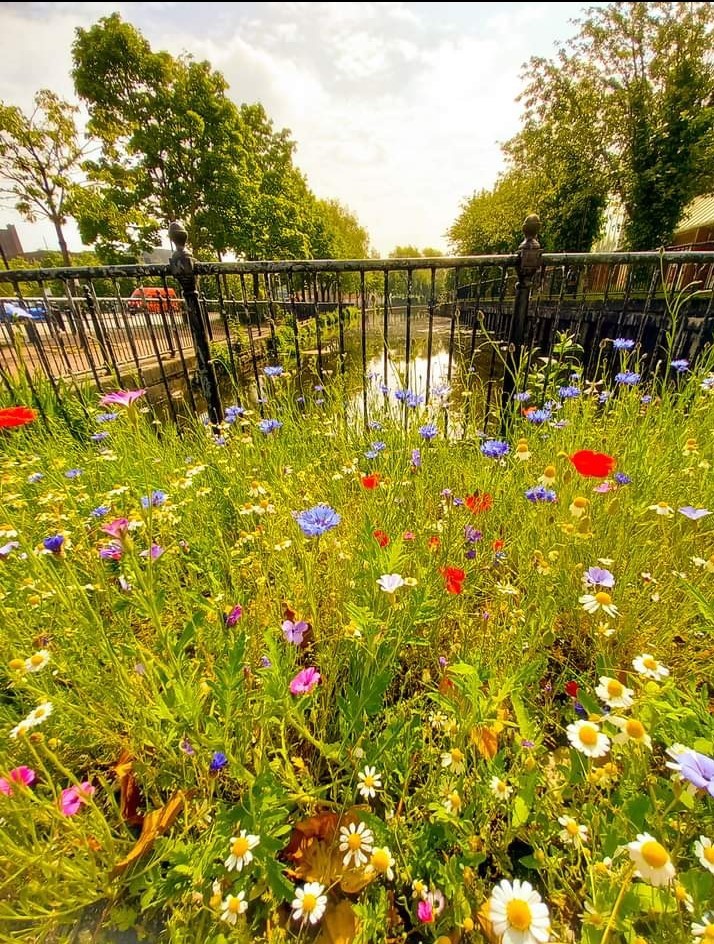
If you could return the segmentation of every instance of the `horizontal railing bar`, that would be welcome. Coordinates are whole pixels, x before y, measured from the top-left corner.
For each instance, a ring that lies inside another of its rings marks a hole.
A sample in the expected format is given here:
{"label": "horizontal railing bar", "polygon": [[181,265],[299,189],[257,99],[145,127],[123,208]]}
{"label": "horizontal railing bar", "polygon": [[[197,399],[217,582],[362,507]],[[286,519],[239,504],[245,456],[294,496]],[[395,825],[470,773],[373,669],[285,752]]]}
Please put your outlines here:
{"label": "horizontal railing bar", "polygon": [[[300,272],[311,273],[373,272],[442,269],[483,268],[489,266],[515,267],[518,258],[517,254],[500,255],[422,257],[406,259],[327,260],[301,260],[222,262],[195,262],[195,275],[281,273],[291,274]],[[169,264],[134,265],[0,270],[0,279],[14,282],[36,282],[57,279],[65,281],[76,279],[126,278],[135,279],[165,277],[171,274]],[[691,263],[714,263],[714,251],[652,251],[646,252],[578,253],[543,253],[542,266],[563,265],[628,264],[660,262],[684,264]]]}

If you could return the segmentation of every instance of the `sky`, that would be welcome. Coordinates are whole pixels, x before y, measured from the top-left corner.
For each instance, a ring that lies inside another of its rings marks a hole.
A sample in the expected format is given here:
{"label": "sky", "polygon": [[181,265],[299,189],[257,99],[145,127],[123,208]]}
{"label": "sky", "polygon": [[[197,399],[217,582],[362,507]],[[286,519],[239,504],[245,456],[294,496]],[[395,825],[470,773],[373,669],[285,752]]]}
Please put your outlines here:
{"label": "sky", "polygon": [[[45,86],[72,100],[70,49],[74,30],[116,10],[143,33],[154,48],[207,60],[227,78],[230,96],[238,103],[261,101],[277,127],[289,127],[297,146],[295,160],[318,197],[336,198],[353,211],[370,234],[372,246],[385,256],[396,244],[449,249],[445,233],[457,215],[461,202],[475,191],[492,186],[504,165],[499,144],[518,131],[521,108],[516,99],[523,86],[522,67],[531,56],[552,56],[556,43],[574,34],[572,20],[582,13],[583,3],[400,3],[396,2],[284,3],[4,3],[0,3],[0,34],[3,38],[0,71],[0,100],[29,109],[34,91]],[[13,210],[0,207],[0,225],[16,222],[24,250],[56,247],[52,225],[22,223]],[[71,250],[82,248],[76,228],[70,220],[66,233]]]}

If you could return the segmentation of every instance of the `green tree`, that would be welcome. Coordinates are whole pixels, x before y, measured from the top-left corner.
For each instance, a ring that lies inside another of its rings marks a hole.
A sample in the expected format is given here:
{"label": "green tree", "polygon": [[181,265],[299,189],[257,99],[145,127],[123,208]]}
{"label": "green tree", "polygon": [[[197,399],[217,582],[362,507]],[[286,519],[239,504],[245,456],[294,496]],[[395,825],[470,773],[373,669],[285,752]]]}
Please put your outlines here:
{"label": "green tree", "polygon": [[77,107],[61,99],[52,91],[45,89],[35,95],[35,109],[27,116],[18,107],[0,103],[0,196],[30,223],[43,218],[50,221],[54,227],[64,264],[70,266],[71,260],[63,230],[67,220],[67,200],[69,192],[76,185],[82,160],[90,146],[90,142],[80,142],[75,122]]}
{"label": "green tree", "polygon": [[537,181],[534,175],[526,174],[512,168],[501,176],[492,190],[482,189],[463,202],[458,216],[447,235],[456,253],[463,255],[512,253],[523,238],[521,228],[526,215],[536,209],[538,201]]}

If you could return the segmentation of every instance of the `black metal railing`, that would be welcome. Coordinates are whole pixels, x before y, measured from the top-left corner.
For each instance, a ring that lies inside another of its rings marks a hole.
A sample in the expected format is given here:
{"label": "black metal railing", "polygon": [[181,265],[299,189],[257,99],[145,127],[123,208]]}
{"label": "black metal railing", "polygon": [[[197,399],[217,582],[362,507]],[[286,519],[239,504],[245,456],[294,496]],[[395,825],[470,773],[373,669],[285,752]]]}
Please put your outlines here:
{"label": "black metal railing", "polygon": [[615,357],[606,340],[624,336],[634,341],[640,373],[651,373],[664,356],[694,360],[714,337],[714,251],[577,254],[540,252],[536,217],[524,224],[525,240],[513,255],[375,260],[303,260],[212,263],[196,261],[185,249],[186,233],[175,223],[169,233],[177,248],[169,265],[140,265],[7,271],[0,278],[11,290],[0,302],[0,379],[11,390],[14,378],[45,376],[59,397],[61,383],[91,382],[99,389],[136,384],[149,388],[174,419],[185,409],[207,413],[211,422],[220,423],[227,402],[252,402],[262,412],[266,365],[283,365],[297,377],[297,397],[335,372],[345,377],[345,394],[368,422],[372,407],[396,388],[408,389],[427,403],[450,387],[452,411],[483,428],[528,377],[548,377],[550,365],[577,364],[587,377]]}

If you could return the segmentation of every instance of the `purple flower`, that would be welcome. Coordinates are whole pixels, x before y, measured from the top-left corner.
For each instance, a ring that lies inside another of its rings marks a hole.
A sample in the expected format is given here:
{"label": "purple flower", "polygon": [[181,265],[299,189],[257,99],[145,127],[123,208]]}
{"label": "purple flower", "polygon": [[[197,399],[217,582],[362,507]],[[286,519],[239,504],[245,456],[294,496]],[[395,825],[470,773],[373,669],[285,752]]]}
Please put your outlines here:
{"label": "purple flower", "polygon": [[575,701],[573,704],[574,711],[582,717],[587,717],[589,713],[585,707],[579,702]]}
{"label": "purple flower", "polygon": [[[386,396],[390,394],[390,389],[386,384],[382,383],[380,383],[379,388],[381,393]],[[395,397],[396,395],[398,400],[399,398],[396,393]],[[396,392],[400,394],[400,391]]]}
{"label": "purple flower", "polygon": [[101,442],[109,438],[109,433],[105,431],[95,433],[90,437],[93,442]]}
{"label": "purple flower", "polygon": [[320,681],[321,677],[319,671],[314,667],[307,667],[299,672],[292,680],[289,687],[291,694],[297,695],[310,693]]}
{"label": "purple flower", "polygon": [[91,517],[100,518],[108,514],[110,510],[110,506],[98,506],[90,512]]}
{"label": "purple flower", "polygon": [[471,548],[467,550],[466,549],[465,556],[467,559],[472,560],[476,558],[476,550],[473,548]]}
{"label": "purple flower", "polygon": [[188,737],[184,737],[180,743],[180,748],[183,752],[189,756],[194,756],[196,752],[191,743]]}
{"label": "purple flower", "polygon": [[521,746],[524,748],[529,749],[534,747],[535,745],[533,741],[528,739],[523,739],[521,742]]}
{"label": "purple flower", "polygon": [[264,368],[263,372],[267,377],[274,378],[279,377],[284,374],[284,368],[278,364],[274,366],[270,365]]}
{"label": "purple flower", "polygon": [[43,473],[37,472],[28,476],[27,479],[28,483],[35,484],[42,480],[44,477]]}
{"label": "purple flower", "polygon": [[260,668],[271,668],[272,664],[270,660],[267,656],[262,656],[260,660]]}
{"label": "purple flower", "polygon": [[379,454],[377,451],[370,449],[364,453],[365,458],[372,460],[377,458]]}
{"label": "purple flower", "polygon": [[714,797],[714,759],[692,750],[688,750],[677,758],[681,775],[696,787],[706,790],[710,795]]}
{"label": "purple flower", "polygon": [[593,491],[597,493],[608,493],[611,489],[611,484],[607,481],[603,481],[603,482],[594,487]]}
{"label": "purple flower", "polygon": [[245,409],[242,407],[237,405],[233,405],[226,408],[224,416],[225,422],[229,424],[234,423],[237,419],[245,414]]}
{"label": "purple flower", "polygon": [[422,463],[421,462],[421,451],[417,448],[413,448],[411,455],[411,460],[413,468],[420,468]]}
{"label": "purple flower", "polygon": [[440,656],[438,661],[441,668],[445,668],[448,664],[448,660],[444,656]]}
{"label": "purple flower", "polygon": [[559,396],[563,399],[568,399],[580,397],[581,391],[579,387],[570,385],[572,386],[564,386],[559,388]]}
{"label": "purple flower", "polygon": [[512,399],[517,402],[527,402],[531,398],[531,394],[528,390],[527,391],[514,393]]}
{"label": "purple flower", "polygon": [[302,644],[304,635],[308,630],[309,626],[307,622],[301,620],[296,622],[289,620],[285,620],[282,624],[282,631],[286,641],[294,645],[298,646]]}
{"label": "purple flower", "polygon": [[[405,402],[410,391],[404,389],[396,390],[394,395],[396,399],[400,402]],[[382,386],[382,392],[385,392],[383,384]],[[385,391],[388,392],[388,389]]]}
{"label": "purple flower", "polygon": [[438,434],[438,429],[436,425],[431,423],[419,427],[418,431],[421,437],[426,440],[429,441],[433,440]]}
{"label": "purple flower", "polygon": [[612,397],[612,393],[606,390],[601,392],[598,396],[598,401],[600,404],[604,404]]}
{"label": "purple flower", "polygon": [[609,570],[594,566],[588,569],[583,575],[583,581],[586,585],[610,588],[614,587],[615,583],[614,575]]}
{"label": "purple flower", "polygon": [[213,439],[214,444],[217,446],[222,447],[226,445],[227,441],[226,436],[216,435]]}
{"label": "purple flower", "polygon": [[616,483],[622,486],[630,484],[632,480],[630,476],[624,473],[620,472],[616,472],[613,477]]}
{"label": "purple flower", "polygon": [[123,539],[127,534],[129,522],[127,518],[118,518],[101,527],[101,530],[105,533],[119,540]]}
{"label": "purple flower", "polygon": [[685,506],[678,509],[679,512],[691,520],[696,521],[706,516],[712,512],[704,508],[695,508],[692,506]]}
{"label": "purple flower", "polygon": [[11,541],[0,547],[0,560],[8,557],[11,552],[19,547],[19,543],[16,541]]}
{"label": "purple flower", "polygon": [[631,371],[623,371],[615,375],[615,382],[622,385],[633,386],[637,384],[640,380],[641,374]]}
{"label": "purple flower", "polygon": [[142,496],[140,500],[143,508],[147,509],[150,507],[158,507],[164,504],[168,498],[167,493],[161,490],[153,490],[150,496]]}
{"label": "purple flower", "polygon": [[464,530],[464,536],[466,541],[470,543],[475,543],[481,540],[483,535],[481,531],[470,525],[467,525]]}
{"label": "purple flower", "polygon": [[615,338],[612,343],[615,350],[623,350],[628,351],[633,349],[635,345],[635,341],[631,339],[623,338]]}
{"label": "purple flower", "polygon": [[224,625],[228,628],[233,628],[238,622],[241,619],[243,610],[241,605],[237,604],[226,614],[224,616]]}
{"label": "purple flower", "polygon": [[321,392],[325,390],[325,387],[321,384],[315,384],[313,388],[314,392]]}
{"label": "purple flower", "polygon": [[423,395],[414,393],[415,392],[409,392],[407,396],[406,402],[408,407],[412,408],[416,408],[421,405],[425,402],[425,398]]}
{"label": "purple flower", "polygon": [[55,535],[45,538],[43,541],[43,545],[46,550],[54,554],[58,554],[61,552],[65,539],[63,535]]}
{"label": "purple flower", "polygon": [[689,360],[685,359],[676,359],[672,361],[670,366],[679,373],[683,373],[689,371]]}
{"label": "purple flower", "polygon": [[118,541],[113,541],[99,548],[99,557],[104,560],[114,560],[116,561],[121,559],[123,552],[123,547]]}
{"label": "purple flower", "polygon": [[385,441],[377,441],[372,443],[370,448],[376,453],[383,451],[387,448]]}
{"label": "purple flower", "polygon": [[158,559],[164,554],[164,549],[160,546],[154,543],[152,543],[150,550],[145,550],[140,553],[141,558],[149,558],[153,561]]}
{"label": "purple flower", "polygon": [[550,409],[545,408],[543,409],[538,409],[527,412],[525,418],[530,422],[536,425],[540,425],[551,419],[552,414]]}
{"label": "purple flower", "polygon": [[118,391],[107,394],[100,398],[100,404],[107,406],[118,405],[126,407],[130,407],[147,392],[144,388],[131,391]]}
{"label": "purple flower", "polygon": [[341,518],[339,514],[329,506],[325,504],[320,504],[308,509],[300,512],[295,515],[296,520],[305,537],[318,537],[336,527],[340,524]]}
{"label": "purple flower", "polygon": [[74,479],[82,475],[83,470],[78,468],[68,470],[65,474],[65,477],[69,479]]}
{"label": "purple flower", "polygon": [[228,763],[227,756],[222,752],[218,751],[213,754],[209,767],[210,772],[217,772],[224,768]]}
{"label": "purple flower", "polygon": [[112,422],[118,418],[119,414],[114,412],[99,413],[95,418],[97,423],[101,423]]}
{"label": "purple flower", "polygon": [[650,403],[652,400],[652,396],[650,395],[643,395],[640,402],[645,405]]}
{"label": "purple flower", "polygon": [[481,445],[480,449],[481,453],[488,458],[495,459],[500,459],[509,453],[510,448],[507,442],[496,440],[487,440]]}
{"label": "purple flower", "polygon": [[276,419],[263,419],[258,425],[261,432],[266,435],[276,431],[281,428],[283,424]]}
{"label": "purple flower", "polygon": [[525,491],[525,496],[530,502],[537,503],[543,502],[548,503],[552,503],[557,501],[557,495],[555,491],[547,488],[541,484],[530,488]]}
{"label": "purple flower", "polygon": [[371,421],[368,423],[368,427],[373,430],[378,431],[382,429],[382,425],[380,422],[376,421]]}

